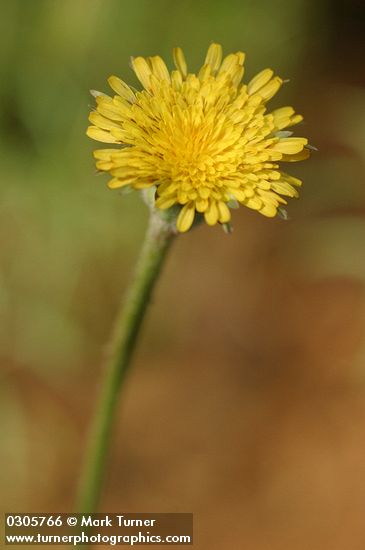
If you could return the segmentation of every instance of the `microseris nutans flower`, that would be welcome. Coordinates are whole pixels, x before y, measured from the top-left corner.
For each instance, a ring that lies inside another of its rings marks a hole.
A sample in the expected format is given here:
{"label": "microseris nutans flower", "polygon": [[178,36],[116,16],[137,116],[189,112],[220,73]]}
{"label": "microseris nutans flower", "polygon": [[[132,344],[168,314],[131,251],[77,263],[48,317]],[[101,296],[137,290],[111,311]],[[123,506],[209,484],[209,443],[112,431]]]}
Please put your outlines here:
{"label": "microseris nutans flower", "polygon": [[101,142],[114,144],[121,147],[95,150],[96,169],[111,173],[112,178],[108,185],[112,189],[128,186],[134,189],[145,189],[155,186],[155,206],[159,209],[179,208],[176,224],[180,233],[189,230],[197,214],[210,225],[226,224],[231,220],[230,208],[240,203],[269,217],[275,216],[282,205],[286,204],[284,197],[297,197],[300,180],[281,171],[278,163],[303,160],[309,156],[308,141],[302,137],[291,137],[291,132],[286,129],[302,121],[302,116],[295,113],[289,105],[267,113],[267,103],[279,90],[284,81],[269,69],[262,70],[247,84],[241,84],[245,54],[241,52],[233,53],[222,59],[222,47],[213,43],[208,50],[204,64],[197,75],[189,73],[182,49],[175,48],[173,54],[176,70],[169,72],[160,56],[131,58],[132,67],[143,87],[143,91],[135,91],[116,76],[111,76],[108,81],[116,95],[112,97],[98,92],[92,92],[96,99],[96,110],[91,112],[89,119],[92,124],[87,131],[88,136]]}

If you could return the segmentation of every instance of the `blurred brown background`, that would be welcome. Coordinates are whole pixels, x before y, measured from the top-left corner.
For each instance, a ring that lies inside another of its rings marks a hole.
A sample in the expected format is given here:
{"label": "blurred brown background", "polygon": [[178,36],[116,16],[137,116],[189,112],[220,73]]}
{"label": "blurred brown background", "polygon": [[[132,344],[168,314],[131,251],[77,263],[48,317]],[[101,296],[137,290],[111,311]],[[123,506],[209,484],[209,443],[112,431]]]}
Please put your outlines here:
{"label": "blurred brown background", "polygon": [[201,227],[177,239],[155,295],[120,409],[102,510],[111,512],[190,511],[195,513],[195,547],[204,550],[235,548],[255,550],[363,550],[365,543],[365,81],[364,64],[365,8],[362,0],[210,0],[135,0],[2,0],[1,7],[0,57],[1,143],[0,260],[0,495],[2,511],[71,512],[87,430],[99,388],[103,352],[118,304],[130,278],[145,229],[147,213],[137,194],[123,196],[106,190],[104,176],[95,176],[91,153],[95,145],[84,135],[90,103],[89,88],[107,91],[106,77],[114,73],[134,85],[138,84],[127,63],[130,55],[160,54],[171,63],[171,48],[182,45],[192,68],[197,69],[211,40],[221,42],[226,52],[242,48],[247,54],[247,79],[268,65],[290,81],[271,105],[293,104],[306,118],[298,132],[319,148],[310,161],[289,168],[305,181],[300,200],[289,205],[290,221],[268,220],[242,207],[234,216],[234,233],[228,237],[218,228]]}

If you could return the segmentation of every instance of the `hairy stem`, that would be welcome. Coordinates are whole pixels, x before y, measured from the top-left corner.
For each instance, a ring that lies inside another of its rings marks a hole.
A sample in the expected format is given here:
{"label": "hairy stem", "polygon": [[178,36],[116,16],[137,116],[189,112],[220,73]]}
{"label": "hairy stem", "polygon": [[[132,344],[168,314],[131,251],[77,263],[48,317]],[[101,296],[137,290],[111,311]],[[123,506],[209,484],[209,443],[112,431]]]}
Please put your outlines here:
{"label": "hairy stem", "polygon": [[152,212],[144,243],[137,266],[134,278],[124,303],[117,318],[113,335],[110,342],[105,368],[104,379],[100,398],[91,429],[90,438],[80,484],[77,502],[77,511],[81,513],[93,513],[97,511],[103,484],[107,459],[112,437],[114,420],[118,401],[138,338],[152,292],[174,235],[171,224]]}

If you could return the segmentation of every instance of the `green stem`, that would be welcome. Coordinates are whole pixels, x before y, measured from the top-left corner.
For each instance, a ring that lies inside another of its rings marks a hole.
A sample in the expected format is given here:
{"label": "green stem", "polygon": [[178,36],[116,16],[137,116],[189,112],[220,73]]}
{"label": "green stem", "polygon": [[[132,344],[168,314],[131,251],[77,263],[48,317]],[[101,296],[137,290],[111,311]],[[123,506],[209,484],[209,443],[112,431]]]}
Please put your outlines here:
{"label": "green stem", "polygon": [[161,269],[174,233],[171,225],[152,212],[145,240],[137,266],[135,276],[125,302],[118,316],[106,363],[105,377],[99,404],[97,408],[90,435],[89,448],[88,448],[77,501],[77,512],[82,513],[96,513],[100,499],[105,473],[105,468],[113,430],[113,425],[120,392],[123,386],[140,330],[147,308],[152,291]]}

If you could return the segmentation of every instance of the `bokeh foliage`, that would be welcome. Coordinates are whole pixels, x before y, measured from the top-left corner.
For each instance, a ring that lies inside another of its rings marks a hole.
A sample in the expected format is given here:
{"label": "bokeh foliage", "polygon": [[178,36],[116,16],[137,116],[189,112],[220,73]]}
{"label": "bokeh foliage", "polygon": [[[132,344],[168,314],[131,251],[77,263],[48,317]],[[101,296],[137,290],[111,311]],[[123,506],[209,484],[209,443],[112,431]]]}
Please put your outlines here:
{"label": "bokeh foliage", "polygon": [[[365,220],[365,86],[360,45],[365,43],[358,24],[364,14],[359,1],[271,0],[0,0],[0,145],[1,149],[0,252],[0,463],[2,506],[6,509],[70,509],[82,447],[80,440],[90,419],[105,344],[121,295],[131,274],[146,223],[147,212],[137,193],[123,195],[105,189],[106,177],[96,174],[91,153],[95,145],[84,135],[92,99],[88,89],[107,91],[106,78],[113,73],[138,87],[128,63],[130,55],[162,55],[171,64],[171,47],[181,45],[193,70],[200,65],[210,41],[222,42],[225,52],[243,50],[247,53],[246,69],[248,78],[264,67],[271,67],[289,81],[273,105],[293,104],[306,119],[298,131],[319,148],[310,161],[289,170],[305,181],[300,200],[289,204],[290,221],[267,220],[243,208],[234,214],[234,234],[228,237],[218,228],[201,227],[179,239],[167,266],[142,341],[123,414],[123,436],[117,438],[108,496],[111,508],[173,510],[201,510],[202,548],[237,547],[237,540],[244,540],[248,548],[353,549],[346,533],[362,533],[362,516],[355,526],[351,507],[356,500],[363,511],[364,398],[365,316]],[[220,509],[227,522],[236,514],[240,537],[222,532],[221,547],[208,534],[217,524],[213,508]],[[327,547],[318,521],[325,516],[333,538]]]}
{"label": "bokeh foliage", "polygon": [[[248,54],[248,74],[253,75],[260,67],[273,66],[283,75],[294,75],[304,53],[308,37],[308,25],[313,15],[313,6],[303,0],[289,2],[232,0],[228,3],[160,0],[128,2],[121,0],[16,0],[2,3],[0,42],[1,70],[1,126],[0,141],[3,154],[2,172],[1,225],[6,238],[1,253],[1,305],[3,314],[8,321],[2,334],[2,353],[52,376],[48,370],[77,368],[87,358],[90,351],[90,319],[83,319],[83,314],[100,316],[99,284],[114,284],[108,271],[120,269],[118,281],[129,272],[128,264],[141,237],[146,213],[135,195],[121,198],[105,189],[105,178],[94,174],[91,152],[94,145],[85,136],[88,112],[93,102],[87,91],[92,88],[107,91],[106,77],[115,73],[134,85],[139,86],[128,62],[130,55],[159,53],[171,62],[171,50],[174,45],[182,45],[192,68],[198,67],[210,42],[214,40],[224,44],[225,51],[244,49]],[[79,288],[97,284],[89,296]],[[106,278],[105,283],[96,282],[102,273]],[[95,302],[88,306],[81,302],[85,299]]]}

